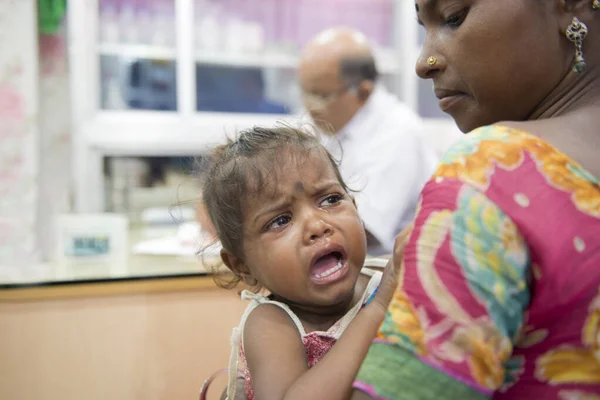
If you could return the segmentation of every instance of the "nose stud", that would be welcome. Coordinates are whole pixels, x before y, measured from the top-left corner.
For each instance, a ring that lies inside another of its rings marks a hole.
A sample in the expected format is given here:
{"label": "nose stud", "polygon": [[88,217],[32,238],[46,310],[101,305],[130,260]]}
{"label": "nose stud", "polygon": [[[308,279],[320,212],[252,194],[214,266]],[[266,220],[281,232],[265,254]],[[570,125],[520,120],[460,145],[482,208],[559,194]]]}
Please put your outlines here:
{"label": "nose stud", "polygon": [[436,65],[438,61],[436,57],[432,56],[431,56],[427,58],[427,64],[431,67],[435,66]]}

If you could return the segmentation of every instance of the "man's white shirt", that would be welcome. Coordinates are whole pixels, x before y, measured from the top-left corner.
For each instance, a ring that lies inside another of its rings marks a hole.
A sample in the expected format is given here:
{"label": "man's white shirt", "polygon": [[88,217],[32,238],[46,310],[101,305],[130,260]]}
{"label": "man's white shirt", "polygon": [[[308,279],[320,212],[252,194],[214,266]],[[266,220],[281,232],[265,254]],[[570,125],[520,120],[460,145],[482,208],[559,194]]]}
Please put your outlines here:
{"label": "man's white shirt", "polygon": [[366,103],[336,136],[320,135],[321,141],[337,160],[341,160],[340,171],[356,200],[359,213],[365,224],[367,231],[379,241],[381,246],[368,249],[369,254],[376,255],[391,253],[396,235],[413,220],[420,191],[433,173],[438,160],[434,150],[427,145],[422,120],[412,110],[381,86],[377,86]]}

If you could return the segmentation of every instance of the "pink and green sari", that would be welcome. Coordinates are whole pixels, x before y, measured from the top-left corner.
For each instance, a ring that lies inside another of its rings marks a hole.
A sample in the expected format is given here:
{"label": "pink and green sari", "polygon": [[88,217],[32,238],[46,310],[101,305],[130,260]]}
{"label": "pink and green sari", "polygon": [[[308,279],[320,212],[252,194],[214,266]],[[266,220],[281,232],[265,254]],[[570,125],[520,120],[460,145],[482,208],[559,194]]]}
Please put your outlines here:
{"label": "pink and green sari", "polygon": [[451,148],[422,192],[414,230],[406,249],[401,280],[384,322],[357,377],[354,387],[378,399],[428,400],[433,399],[523,399],[600,400],[600,186],[598,180],[567,156],[533,135],[504,127],[489,126],[467,135]]}

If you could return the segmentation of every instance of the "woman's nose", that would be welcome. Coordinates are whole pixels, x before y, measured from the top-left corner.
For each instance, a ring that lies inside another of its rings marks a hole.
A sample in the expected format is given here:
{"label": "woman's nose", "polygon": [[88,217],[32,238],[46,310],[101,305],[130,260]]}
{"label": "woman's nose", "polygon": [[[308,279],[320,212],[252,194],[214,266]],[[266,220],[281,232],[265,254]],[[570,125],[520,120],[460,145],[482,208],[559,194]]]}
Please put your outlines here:
{"label": "woman's nose", "polygon": [[434,46],[431,45],[431,39],[426,38],[422,49],[415,66],[416,74],[422,79],[430,79],[434,77],[436,73],[440,71],[445,66],[445,60],[438,52],[434,50]]}

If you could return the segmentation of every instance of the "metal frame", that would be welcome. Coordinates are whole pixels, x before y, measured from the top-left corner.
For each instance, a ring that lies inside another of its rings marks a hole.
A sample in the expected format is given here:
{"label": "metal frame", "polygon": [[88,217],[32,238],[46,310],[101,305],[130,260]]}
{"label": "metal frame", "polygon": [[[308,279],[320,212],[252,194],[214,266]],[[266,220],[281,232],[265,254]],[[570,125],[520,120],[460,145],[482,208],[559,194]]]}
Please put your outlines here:
{"label": "metal frame", "polygon": [[71,80],[71,115],[73,132],[72,137],[72,175],[74,192],[73,207],[75,212],[82,212],[96,210],[97,208],[93,203],[97,192],[101,192],[103,188],[101,184],[95,187],[95,191],[90,191],[89,179],[102,181],[102,168],[98,169],[97,162],[92,163],[93,156],[84,133],[84,129],[92,118],[98,109],[99,97],[99,68],[96,53],[96,35],[98,23],[98,0],[91,0],[83,1],[73,0],[68,3],[69,10],[67,14],[69,39],[69,64]]}

